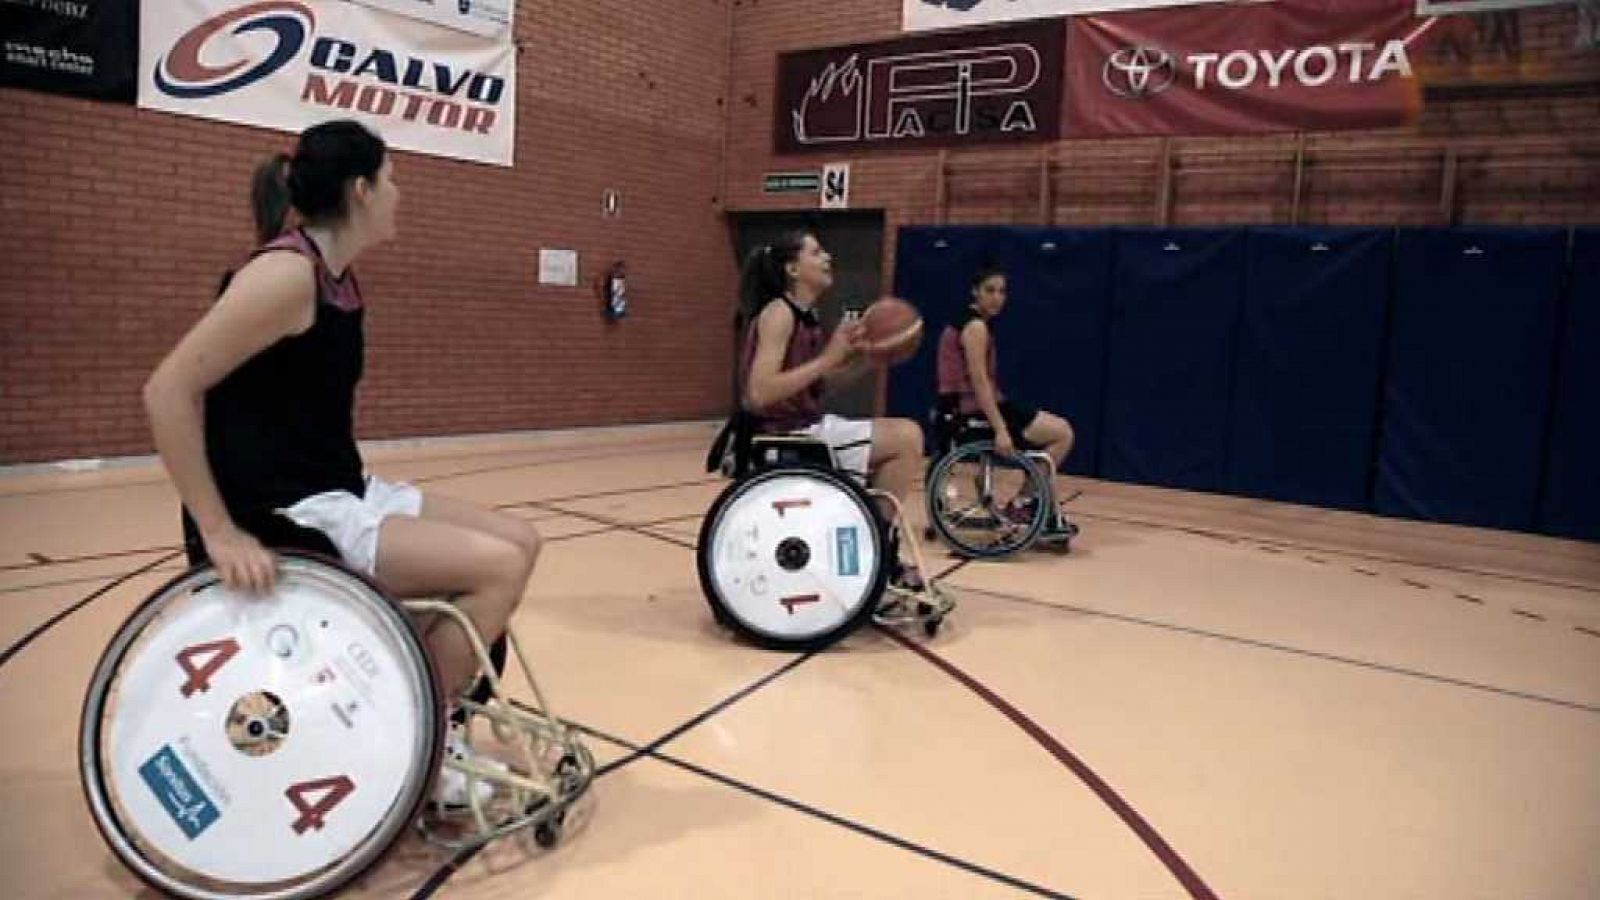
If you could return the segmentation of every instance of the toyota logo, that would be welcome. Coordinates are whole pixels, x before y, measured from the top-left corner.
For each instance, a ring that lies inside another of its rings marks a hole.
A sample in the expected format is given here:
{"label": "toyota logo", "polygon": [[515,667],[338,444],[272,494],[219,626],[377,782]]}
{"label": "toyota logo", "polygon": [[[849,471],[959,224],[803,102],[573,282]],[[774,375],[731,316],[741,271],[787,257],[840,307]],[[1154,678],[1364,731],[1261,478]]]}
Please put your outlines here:
{"label": "toyota logo", "polygon": [[1171,86],[1176,78],[1176,68],[1170,54],[1160,48],[1144,46],[1130,46],[1117,51],[1107,59],[1102,72],[1103,83],[1110,92],[1125,98],[1138,98],[1158,94]]}

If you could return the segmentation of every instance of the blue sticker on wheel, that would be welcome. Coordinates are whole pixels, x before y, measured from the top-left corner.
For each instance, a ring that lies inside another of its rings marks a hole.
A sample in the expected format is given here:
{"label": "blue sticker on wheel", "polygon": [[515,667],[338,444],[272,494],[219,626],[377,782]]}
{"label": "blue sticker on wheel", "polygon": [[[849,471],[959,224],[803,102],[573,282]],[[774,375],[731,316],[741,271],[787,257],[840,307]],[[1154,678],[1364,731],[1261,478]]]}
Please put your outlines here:
{"label": "blue sticker on wheel", "polygon": [[161,750],[139,768],[139,772],[149,788],[187,837],[192,841],[219,818],[219,811],[189,772],[186,766],[169,745],[164,745]]}
{"label": "blue sticker on wheel", "polygon": [[842,577],[854,577],[860,575],[859,545],[857,528],[853,526],[836,529],[836,554],[837,574]]}

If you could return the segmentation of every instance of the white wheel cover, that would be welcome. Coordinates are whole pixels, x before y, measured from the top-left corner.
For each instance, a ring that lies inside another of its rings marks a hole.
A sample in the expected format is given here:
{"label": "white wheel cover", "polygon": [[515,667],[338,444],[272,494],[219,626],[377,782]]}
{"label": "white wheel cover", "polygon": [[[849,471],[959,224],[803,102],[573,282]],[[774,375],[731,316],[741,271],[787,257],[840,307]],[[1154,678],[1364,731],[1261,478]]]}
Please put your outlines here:
{"label": "white wheel cover", "polygon": [[[752,629],[774,637],[802,639],[828,632],[850,618],[867,601],[879,563],[876,524],[851,493],[828,481],[803,475],[782,475],[758,482],[724,506],[711,534],[713,552],[712,579],[717,592],[732,613]],[[779,563],[780,546],[805,547],[806,564],[791,571]]]}
{"label": "white wheel cover", "polygon": [[[371,605],[383,601],[355,579],[322,567],[298,574],[292,564],[269,596],[239,596],[217,584],[178,599],[150,623],[125,659],[108,700],[112,716],[102,724],[101,744],[110,798],[137,843],[198,874],[237,884],[260,884],[300,878],[341,861],[388,816],[409,780],[429,774],[416,772],[434,737],[418,733],[427,669],[411,659],[396,627]],[[260,698],[262,691],[275,696],[289,717],[285,736],[240,749],[244,726],[228,718],[243,698]],[[238,646],[225,661],[215,664],[229,649],[228,640]],[[179,660],[187,647],[189,671]]]}

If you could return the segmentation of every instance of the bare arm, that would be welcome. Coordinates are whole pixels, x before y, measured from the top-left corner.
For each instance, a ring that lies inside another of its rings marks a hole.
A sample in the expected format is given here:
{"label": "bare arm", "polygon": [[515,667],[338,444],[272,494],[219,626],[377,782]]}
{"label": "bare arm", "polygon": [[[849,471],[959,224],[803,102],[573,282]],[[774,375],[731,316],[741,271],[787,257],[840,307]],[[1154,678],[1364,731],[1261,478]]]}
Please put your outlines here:
{"label": "bare arm", "polygon": [[835,372],[825,376],[825,389],[831,392],[842,388],[858,380],[876,368],[869,359],[861,359],[846,366]]}
{"label": "bare arm", "polygon": [[[155,445],[186,507],[193,514],[209,552],[228,583],[262,588],[259,558],[247,552],[225,507],[207,459],[204,432],[204,394],[243,363],[283,337],[306,330],[314,320],[315,285],[310,262],[294,253],[269,253],[254,259],[237,274],[224,294],[157,367],[144,386],[143,395]],[[214,544],[224,544],[235,553],[218,553]],[[270,569],[263,575],[270,584]]]}
{"label": "bare arm", "polygon": [[785,303],[771,303],[762,311],[757,324],[757,346],[744,399],[748,409],[761,409],[782,401],[804,390],[820,378],[826,377],[848,361],[857,330],[842,324],[819,357],[787,370],[782,369],[785,352],[795,327],[794,315]]}

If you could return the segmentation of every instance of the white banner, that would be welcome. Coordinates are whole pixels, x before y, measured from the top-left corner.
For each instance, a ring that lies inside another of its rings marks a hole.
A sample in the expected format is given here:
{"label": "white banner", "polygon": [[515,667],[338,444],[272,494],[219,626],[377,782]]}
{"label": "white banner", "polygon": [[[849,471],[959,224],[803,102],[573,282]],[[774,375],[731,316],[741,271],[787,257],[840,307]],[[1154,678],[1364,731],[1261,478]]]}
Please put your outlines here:
{"label": "white banner", "polygon": [[145,108],[294,132],[330,118],[354,118],[370,126],[394,147],[428,154],[511,166],[513,159],[515,124],[515,48],[508,42],[500,43],[335,0],[141,0],[138,106]]}
{"label": "white banner", "polygon": [[1541,6],[1566,5],[1576,2],[1576,0],[1417,0],[1417,16],[1428,16],[1492,12]]}
{"label": "white banner", "polygon": [[1217,2],[1222,0],[903,0],[903,31],[916,31],[962,27],[1020,20],[1058,17],[1123,10]]}
{"label": "white banner", "polygon": [[505,40],[510,40],[515,0],[353,0],[357,2],[402,15],[482,36]]}

